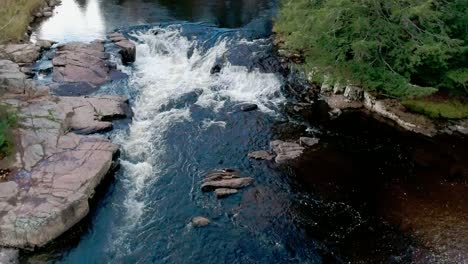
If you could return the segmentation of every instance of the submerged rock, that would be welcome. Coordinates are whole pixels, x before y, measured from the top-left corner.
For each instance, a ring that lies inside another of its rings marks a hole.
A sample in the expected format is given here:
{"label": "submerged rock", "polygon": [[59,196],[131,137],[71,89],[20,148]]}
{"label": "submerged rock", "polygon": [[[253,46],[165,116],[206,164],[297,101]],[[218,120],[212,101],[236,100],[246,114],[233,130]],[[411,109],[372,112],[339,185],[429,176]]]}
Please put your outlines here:
{"label": "submerged rock", "polygon": [[254,104],[244,104],[240,106],[241,111],[242,111],[246,112],[256,110],[258,109],[258,105]]}
{"label": "submerged rock", "polygon": [[253,159],[260,160],[266,160],[270,161],[274,159],[275,157],[275,155],[267,151],[262,150],[260,151],[255,151],[248,154],[248,157]]}
{"label": "submerged rock", "polygon": [[207,226],[212,222],[207,218],[202,216],[199,216],[192,218],[191,222],[193,226],[198,227],[203,227]]}
{"label": "submerged rock", "polygon": [[270,146],[273,152],[277,153],[275,160],[275,162],[279,164],[284,163],[290,160],[293,160],[301,156],[305,148],[296,143],[292,142],[287,142],[279,140],[275,140],[275,141],[270,142]]}

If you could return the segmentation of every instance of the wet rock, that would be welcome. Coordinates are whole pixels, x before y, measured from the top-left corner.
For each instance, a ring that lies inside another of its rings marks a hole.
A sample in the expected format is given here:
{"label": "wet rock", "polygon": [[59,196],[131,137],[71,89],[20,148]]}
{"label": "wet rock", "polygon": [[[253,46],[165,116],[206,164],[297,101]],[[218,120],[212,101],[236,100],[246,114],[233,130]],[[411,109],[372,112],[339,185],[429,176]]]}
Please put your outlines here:
{"label": "wet rock", "polygon": [[19,255],[19,251],[15,249],[7,248],[0,248],[0,263],[5,264],[14,264],[19,263],[18,261]]}
{"label": "wet rock", "polygon": [[209,181],[202,184],[202,191],[206,192],[214,190],[218,188],[219,188],[240,189],[248,186],[252,184],[253,180],[253,178],[247,177],[243,178],[239,178],[225,179],[214,181]]}
{"label": "wet rock", "polygon": [[86,82],[95,85],[100,85],[110,80],[110,75],[111,69],[108,62],[109,54],[104,52],[104,46],[102,42],[96,41],[89,44],[74,42],[63,45],[57,48],[56,56],[52,59],[53,67],[53,81],[58,82]]}
{"label": "wet rock", "polygon": [[240,110],[246,112],[256,110],[258,109],[258,105],[254,104],[242,104]]}
{"label": "wet rock", "polygon": [[349,85],[345,87],[344,95],[345,97],[351,100],[357,101],[361,101],[362,100],[364,96],[364,92],[362,88],[360,87]]}
{"label": "wet rock", "polygon": [[130,41],[126,39],[115,43],[120,49],[120,53],[122,57],[122,63],[127,64],[134,62],[136,58],[136,49],[135,44]]}
{"label": "wet rock", "polygon": [[288,161],[293,160],[301,156],[305,148],[296,143],[292,142],[287,142],[279,140],[276,140],[269,143],[272,150],[276,155],[275,162],[279,164],[284,163]]}
{"label": "wet rock", "polygon": [[68,83],[56,85],[54,85],[52,91],[54,95],[63,96],[81,96],[90,94],[96,91],[96,87],[95,87],[88,83],[84,82],[79,82],[75,83]]}
{"label": "wet rock", "polygon": [[319,143],[319,139],[317,138],[304,137],[300,137],[299,141],[302,146],[311,147]]}
{"label": "wet rock", "polygon": [[0,45],[0,59],[9,60],[19,64],[32,64],[40,57],[40,53],[41,47],[35,44],[28,43],[26,44],[12,44]]}
{"label": "wet rock", "polygon": [[217,64],[213,66],[210,70],[210,74],[216,74],[221,72],[222,68],[223,67],[219,64]]}
{"label": "wet rock", "polygon": [[236,189],[223,188],[219,188],[215,190],[215,195],[216,193],[217,198],[224,198],[231,195],[238,193],[238,190]]}
{"label": "wet rock", "polygon": [[275,155],[267,151],[262,150],[260,151],[255,151],[248,154],[248,157],[253,159],[260,160],[266,160],[270,161],[274,159],[275,157]]}
{"label": "wet rock", "polygon": [[90,134],[104,132],[111,130],[113,127],[111,120],[125,118],[128,106],[126,98],[118,96],[100,96],[98,97],[60,97],[60,104],[63,105],[64,110],[71,116],[69,120],[69,126],[71,131],[80,134]]}
{"label": "wet rock", "polygon": [[224,170],[215,171],[211,173],[204,179],[201,187],[202,191],[207,192],[212,191],[216,189],[222,188],[233,189],[240,189],[248,186],[253,183],[253,178],[247,177],[241,177],[239,173],[234,170],[226,169]]}
{"label": "wet rock", "polygon": [[199,216],[192,218],[192,220],[191,221],[193,226],[198,227],[203,227],[208,226],[211,222],[208,218],[200,216]]}

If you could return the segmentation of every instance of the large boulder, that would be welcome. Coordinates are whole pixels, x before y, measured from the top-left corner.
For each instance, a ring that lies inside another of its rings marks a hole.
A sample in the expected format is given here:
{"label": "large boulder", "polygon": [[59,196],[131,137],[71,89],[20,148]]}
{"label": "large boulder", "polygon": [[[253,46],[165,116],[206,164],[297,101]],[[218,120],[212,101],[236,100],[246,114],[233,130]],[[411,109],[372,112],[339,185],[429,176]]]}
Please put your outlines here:
{"label": "large boulder", "polygon": [[104,44],[100,41],[95,41],[88,44],[76,42],[69,43],[58,47],[56,54],[52,61],[53,67],[53,81],[58,82],[85,82],[94,85],[94,86],[103,84],[106,82],[111,80],[111,73],[113,69],[113,65],[108,60],[110,55],[104,51]]}
{"label": "large boulder", "polygon": [[38,60],[41,54],[41,46],[31,43],[24,44],[10,44],[0,45],[0,59],[10,60],[16,63],[21,64],[31,64]]}
{"label": "large boulder", "polygon": [[[71,132],[86,119],[96,132],[101,128],[100,122],[107,122],[124,116],[122,109],[127,99],[116,97],[56,97],[46,96],[30,99],[17,105],[20,124],[17,132],[16,161],[11,166],[12,171],[7,182],[0,183],[0,246],[6,247],[29,248],[39,247],[58,237],[82,219],[89,211],[89,200],[93,197],[96,187],[115,166],[115,157],[118,152],[118,147],[107,139],[99,136],[81,135]],[[79,122],[74,119],[78,116]]]}

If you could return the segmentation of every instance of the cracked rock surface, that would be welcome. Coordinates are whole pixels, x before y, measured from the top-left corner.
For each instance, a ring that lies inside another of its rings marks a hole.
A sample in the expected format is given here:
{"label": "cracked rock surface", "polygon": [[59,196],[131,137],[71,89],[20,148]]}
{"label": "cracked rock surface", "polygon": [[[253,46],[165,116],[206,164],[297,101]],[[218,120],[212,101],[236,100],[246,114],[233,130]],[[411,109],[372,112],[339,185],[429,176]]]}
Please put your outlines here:
{"label": "cracked rock surface", "polygon": [[13,172],[6,181],[0,183],[0,246],[24,248],[32,248],[44,245],[62,234],[82,219],[89,211],[89,199],[93,196],[95,188],[114,166],[115,156],[119,147],[101,136],[81,135],[74,132],[97,132],[111,125],[112,119],[125,117],[126,98],[115,96],[83,97],[60,97],[46,96],[25,100],[8,100],[11,105],[18,108],[20,123],[18,131],[18,145],[16,151],[16,161],[11,167]]}

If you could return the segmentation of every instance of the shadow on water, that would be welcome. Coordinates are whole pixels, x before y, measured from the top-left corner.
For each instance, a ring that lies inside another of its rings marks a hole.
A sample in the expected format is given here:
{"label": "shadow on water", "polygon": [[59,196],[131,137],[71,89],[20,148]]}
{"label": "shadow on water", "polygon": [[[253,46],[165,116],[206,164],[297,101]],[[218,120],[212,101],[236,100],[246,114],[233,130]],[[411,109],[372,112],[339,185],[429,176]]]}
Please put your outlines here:
{"label": "shadow on water", "polygon": [[370,115],[352,111],[330,122],[321,122],[320,144],[314,149],[307,152],[302,159],[292,165],[289,171],[294,191],[304,195],[300,204],[301,211],[299,224],[305,228],[310,237],[326,243],[328,249],[335,248],[334,254],[340,255],[353,262],[372,263],[462,263],[468,259],[468,201],[466,197],[468,190],[468,165],[466,161],[468,151],[466,138],[454,136],[443,136],[429,138],[402,131],[394,127],[377,121]]}

